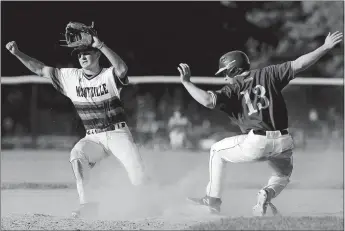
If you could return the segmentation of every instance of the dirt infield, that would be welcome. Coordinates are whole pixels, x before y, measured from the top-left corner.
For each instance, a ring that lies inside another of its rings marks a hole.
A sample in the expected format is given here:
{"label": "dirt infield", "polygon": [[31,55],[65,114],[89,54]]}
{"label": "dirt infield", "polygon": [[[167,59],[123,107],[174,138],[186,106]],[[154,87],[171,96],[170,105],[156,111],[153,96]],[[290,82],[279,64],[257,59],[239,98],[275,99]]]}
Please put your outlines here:
{"label": "dirt infield", "polygon": [[80,230],[95,229],[99,230],[120,229],[202,229],[271,229],[343,229],[343,151],[306,152],[296,151],[294,160],[295,166],[291,184],[274,202],[284,217],[259,219],[251,218],[251,209],[254,203],[257,190],[265,184],[270,173],[265,163],[228,165],[226,185],[223,201],[222,212],[219,216],[211,215],[197,207],[188,204],[185,200],[185,196],[203,196],[207,179],[207,169],[208,153],[181,152],[177,151],[163,152],[141,151],[155,183],[149,187],[137,189],[130,185],[126,173],[113,157],[94,168],[94,175],[90,184],[90,197],[100,202],[100,215],[92,220],[77,220],[69,218],[70,212],[77,206],[78,200],[73,180],[73,174],[68,162],[68,152],[48,151],[31,151],[18,150],[1,152],[1,166],[2,186],[1,197],[1,228],[7,230],[44,230],[59,229]]}

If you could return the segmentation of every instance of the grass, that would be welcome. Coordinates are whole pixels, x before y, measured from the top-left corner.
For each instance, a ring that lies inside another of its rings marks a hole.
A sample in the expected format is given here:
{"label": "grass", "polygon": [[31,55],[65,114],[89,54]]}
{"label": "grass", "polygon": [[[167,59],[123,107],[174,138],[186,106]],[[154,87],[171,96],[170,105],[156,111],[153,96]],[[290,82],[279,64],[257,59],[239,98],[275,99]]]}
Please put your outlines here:
{"label": "grass", "polygon": [[189,227],[189,230],[344,230],[344,219],[340,217],[329,216],[321,217],[314,217],[307,216],[303,217],[283,217],[247,218],[243,217],[231,218],[224,218],[214,222],[203,223]]}

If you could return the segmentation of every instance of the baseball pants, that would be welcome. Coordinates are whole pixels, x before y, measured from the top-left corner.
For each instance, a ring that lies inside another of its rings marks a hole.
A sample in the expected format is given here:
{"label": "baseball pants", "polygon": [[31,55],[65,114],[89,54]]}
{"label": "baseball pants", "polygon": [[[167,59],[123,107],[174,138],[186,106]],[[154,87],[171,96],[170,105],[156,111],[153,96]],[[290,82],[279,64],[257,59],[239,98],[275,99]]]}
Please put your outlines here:
{"label": "baseball pants", "polygon": [[220,198],[223,190],[223,172],[227,162],[238,163],[254,162],[263,161],[267,161],[273,170],[273,174],[269,179],[268,184],[263,188],[269,188],[273,189],[275,193],[274,197],[280,194],[282,190],[286,187],[289,182],[293,167],[292,156],[292,151],[294,147],[293,140],[290,134],[282,135],[280,131],[267,131],[266,136],[254,134],[252,130],[247,134],[226,138],[216,143],[212,146],[210,151],[209,170],[210,179],[206,191],[206,195],[213,197]]}
{"label": "baseball pants", "polygon": [[[134,141],[131,133],[127,126],[124,127],[116,130],[103,132],[101,133],[87,135],[78,142],[71,151],[70,160],[71,164],[81,164],[84,166],[91,167],[103,159],[113,154],[123,165],[127,172],[130,180],[133,185],[142,185],[146,179],[144,168],[144,164]],[[84,195],[84,190],[79,190],[78,184],[77,186],[80,196],[81,203],[86,203],[86,199]]]}

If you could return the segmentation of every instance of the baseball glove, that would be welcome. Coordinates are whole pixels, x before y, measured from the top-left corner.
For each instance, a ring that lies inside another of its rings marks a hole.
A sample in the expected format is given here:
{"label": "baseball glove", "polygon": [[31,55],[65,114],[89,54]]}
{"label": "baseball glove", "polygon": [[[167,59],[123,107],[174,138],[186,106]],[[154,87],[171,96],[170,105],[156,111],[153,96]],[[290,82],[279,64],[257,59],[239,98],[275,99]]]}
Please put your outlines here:
{"label": "baseball glove", "polygon": [[64,35],[65,36],[65,40],[64,41],[68,44],[66,45],[61,45],[64,46],[79,49],[83,48],[84,47],[90,47],[93,42],[93,36],[97,36],[97,32],[94,28],[94,23],[93,21],[91,26],[87,26],[84,24],[76,22],[69,22],[66,27]]}

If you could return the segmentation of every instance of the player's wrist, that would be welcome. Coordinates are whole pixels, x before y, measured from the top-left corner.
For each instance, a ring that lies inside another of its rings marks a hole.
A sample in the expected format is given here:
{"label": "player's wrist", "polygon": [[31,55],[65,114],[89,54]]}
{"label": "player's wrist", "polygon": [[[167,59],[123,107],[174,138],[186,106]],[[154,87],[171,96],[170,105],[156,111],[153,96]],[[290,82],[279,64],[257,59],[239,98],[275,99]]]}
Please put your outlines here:
{"label": "player's wrist", "polygon": [[105,46],[105,43],[103,42],[99,42],[99,44],[97,44],[96,48],[100,50]]}
{"label": "player's wrist", "polygon": [[182,84],[186,84],[190,83],[190,80],[181,80]]}
{"label": "player's wrist", "polygon": [[19,50],[16,51],[12,53],[12,54],[17,57],[18,57],[23,53]]}
{"label": "player's wrist", "polygon": [[323,44],[321,47],[321,49],[327,52],[328,51],[331,49],[327,44]]}

